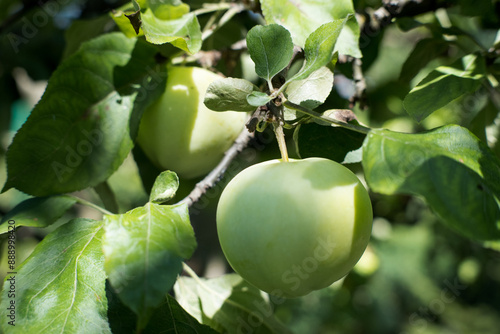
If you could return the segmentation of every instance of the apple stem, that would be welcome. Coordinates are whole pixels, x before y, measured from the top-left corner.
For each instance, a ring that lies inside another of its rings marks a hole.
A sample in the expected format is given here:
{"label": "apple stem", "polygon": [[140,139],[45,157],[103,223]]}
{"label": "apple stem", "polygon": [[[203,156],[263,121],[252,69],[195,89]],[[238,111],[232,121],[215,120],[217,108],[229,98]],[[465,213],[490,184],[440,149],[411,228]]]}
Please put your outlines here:
{"label": "apple stem", "polygon": [[275,124],[277,123],[273,123],[274,130],[278,143],[282,158],[283,162],[287,162],[289,161],[286,143],[282,125],[281,123]]}

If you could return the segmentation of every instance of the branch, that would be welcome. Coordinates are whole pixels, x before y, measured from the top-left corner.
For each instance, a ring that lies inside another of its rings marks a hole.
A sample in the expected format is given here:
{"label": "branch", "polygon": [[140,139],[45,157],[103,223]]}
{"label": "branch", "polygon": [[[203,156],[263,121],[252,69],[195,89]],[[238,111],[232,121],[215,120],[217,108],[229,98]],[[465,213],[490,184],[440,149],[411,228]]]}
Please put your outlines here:
{"label": "branch", "polygon": [[222,177],[232,161],[247,145],[250,140],[254,137],[254,133],[251,133],[245,128],[240,134],[233,144],[225,153],[224,157],[220,162],[204,179],[197,183],[195,187],[190,194],[176,204],[177,205],[186,203],[189,207],[199,200],[206,191],[214,186]]}
{"label": "branch", "polygon": [[394,18],[411,17],[419,15],[428,12],[434,11],[440,8],[448,7],[450,4],[440,0],[383,0],[383,6],[377,9],[370,15],[367,14],[365,19],[366,21],[361,30],[362,34],[371,38],[377,32],[391,23]]}
{"label": "branch", "polygon": [[362,65],[362,59],[354,59],[352,64],[353,68],[353,78],[355,86],[355,91],[354,95],[350,99],[350,108],[352,109],[357,102],[359,102],[360,109],[364,109],[367,107],[366,98],[366,82],[363,74]]}

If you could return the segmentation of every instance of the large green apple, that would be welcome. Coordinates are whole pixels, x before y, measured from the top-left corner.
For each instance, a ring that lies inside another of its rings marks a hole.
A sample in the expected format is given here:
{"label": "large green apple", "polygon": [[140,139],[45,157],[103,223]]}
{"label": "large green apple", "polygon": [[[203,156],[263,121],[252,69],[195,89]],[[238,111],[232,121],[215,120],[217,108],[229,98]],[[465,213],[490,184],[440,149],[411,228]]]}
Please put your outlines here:
{"label": "large green apple", "polygon": [[274,160],[254,165],[244,170],[231,180],[221,195],[217,210],[217,225],[219,240],[223,251],[232,268],[246,280],[260,289],[277,296],[298,297],[328,286],[347,274],[361,257],[369,241],[372,225],[372,208],[368,193],[355,175],[345,167],[333,161],[321,158],[286,161]]}
{"label": "large green apple", "polygon": [[247,118],[247,114],[240,112],[215,112],[208,109],[203,102],[205,93],[210,83],[222,77],[204,69],[195,67],[169,67],[166,88],[160,99],[146,109],[141,120],[137,141],[149,159],[158,167],[163,170],[169,169],[175,171],[180,177],[193,178],[206,174],[217,165],[225,152],[243,129]]}

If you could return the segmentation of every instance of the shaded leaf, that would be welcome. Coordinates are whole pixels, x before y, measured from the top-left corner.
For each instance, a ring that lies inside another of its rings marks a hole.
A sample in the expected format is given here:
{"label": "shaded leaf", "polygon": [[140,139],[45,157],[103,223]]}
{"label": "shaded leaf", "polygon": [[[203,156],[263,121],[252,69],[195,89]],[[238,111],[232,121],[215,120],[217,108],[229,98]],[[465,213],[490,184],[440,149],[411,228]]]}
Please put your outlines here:
{"label": "shaded leaf", "polygon": [[[101,250],[102,222],[88,219],[75,219],[60,227],[45,237],[21,266],[18,267],[15,275],[16,312],[15,327],[8,325],[5,319],[1,323],[4,330],[9,333],[111,333],[106,315],[107,307],[107,301],[105,291],[105,282],[106,276],[103,269],[104,258]],[[8,297],[10,284],[8,280],[12,275],[8,275],[3,288],[1,307],[5,310],[13,299]]]}
{"label": "shaded leaf", "polygon": [[341,163],[353,163],[360,162],[363,142],[366,136],[363,134],[340,127],[325,126],[314,123],[300,124],[294,132],[294,139],[297,152],[302,159],[310,157],[323,157]]}
{"label": "shaded leaf", "polygon": [[276,24],[272,24],[267,26],[256,25],[248,33],[246,38],[248,50],[252,59],[255,64],[255,70],[258,76],[269,81],[277,74],[287,66],[291,59],[293,54],[293,43],[289,32],[281,26]]}
{"label": "shaded leaf", "polygon": [[252,93],[255,90],[259,90],[252,83],[244,79],[232,78],[225,78],[214,81],[210,84],[207,90],[204,100],[204,104],[210,109],[216,111],[242,111],[246,112],[255,110],[255,107],[251,105],[247,102],[247,95]]}
{"label": "shaded leaf", "polygon": [[103,15],[101,16],[87,20],[75,20],[65,32],[65,47],[63,55],[63,60],[77,51],[83,42],[87,41],[100,35],[111,31],[115,26],[109,15]]}
{"label": "shaded leaf", "polygon": [[155,47],[138,39],[129,39],[120,33],[111,33],[84,43],[78,51],[62,62],[50,79],[44,95],[22,127],[17,133],[7,153],[8,178],[3,190],[14,187],[26,193],[41,196],[70,192],[97,185],[108,178],[121,164],[133,146],[133,140],[137,133],[139,121],[144,109],[164,91],[166,74],[165,66],[158,66],[154,58],[157,51]]}
{"label": "shaded leaf", "polygon": [[173,285],[182,268],[182,261],[190,257],[196,246],[194,235],[190,222],[186,205],[168,206],[147,203],[144,207],[140,207],[121,215],[108,215],[104,216],[105,228],[105,235],[103,243],[103,249],[105,256],[105,269],[109,277],[110,282],[122,301],[138,315],[140,329],[145,327],[155,308],[160,305],[168,291]]}
{"label": "shaded leaf", "polygon": [[[171,333],[213,334],[218,333],[209,327],[201,324],[181,307],[175,299],[171,295],[166,295],[166,297],[157,309],[155,309],[150,321],[145,329],[141,333],[146,334]],[[135,328],[137,319],[136,315],[120,301],[118,296],[108,284],[106,290],[108,301],[108,316],[111,329],[114,334],[131,334],[131,329]]]}
{"label": "shaded leaf", "polygon": [[54,223],[70,208],[77,202],[74,198],[67,196],[54,196],[52,197],[47,197],[31,198],[24,201],[19,204],[6,214],[0,221],[0,234],[8,232],[8,220],[15,220],[16,228],[21,226],[38,227],[46,227]]}
{"label": "shaded leaf", "polygon": [[255,108],[266,104],[270,101],[271,101],[271,97],[265,93],[258,91],[253,91],[253,92],[249,94],[246,98],[247,102]]}
{"label": "shaded leaf", "polygon": [[441,66],[436,69],[414,87],[404,99],[404,106],[407,111],[415,120],[419,122],[435,111],[446,105],[455,99],[469,92],[474,92],[481,84],[481,80],[485,74],[485,61],[483,57],[476,55],[467,55],[449,66]]}
{"label": "shaded leaf", "polygon": [[298,80],[305,79],[317,70],[326,65],[332,60],[334,48],[338,38],[348,18],[341,20],[335,20],[321,26],[316,30],[307,38],[304,49],[305,61],[303,66],[299,72],[289,80]]}
{"label": "shaded leaf", "polygon": [[[350,14],[355,15],[352,0],[338,0],[334,1],[326,0],[261,0],[262,9],[267,23],[274,23],[282,25],[290,31],[294,44],[304,47],[306,43],[306,39],[319,27],[324,24],[332,21],[345,18]],[[342,54],[349,55],[358,58],[362,56],[359,47],[359,33],[360,29],[357,21],[353,18],[347,22],[340,36],[336,45],[335,50]]]}
{"label": "shaded leaf", "polygon": [[404,82],[409,82],[432,60],[438,57],[444,53],[448,48],[448,42],[442,39],[434,38],[427,38],[421,40],[417,43],[409,56],[406,60],[402,68],[400,75],[400,80]]}
{"label": "shaded leaf", "polygon": [[387,130],[372,130],[368,135],[363,147],[363,166],[367,182],[373,191],[384,194],[410,194],[423,196],[431,207],[442,219],[445,224],[456,231],[470,238],[482,241],[500,241],[500,209],[498,203],[500,196],[500,161],[487,147],[465,128],[453,125],[440,128],[421,134],[408,134],[392,132]]}
{"label": "shaded leaf", "polygon": [[213,279],[195,279],[187,277],[180,277],[174,287],[175,294],[180,305],[195,318],[202,323],[206,324],[219,331],[231,333],[241,332],[252,333],[291,333],[286,327],[275,318],[274,313],[265,294],[245,281],[238,274],[229,274]]}

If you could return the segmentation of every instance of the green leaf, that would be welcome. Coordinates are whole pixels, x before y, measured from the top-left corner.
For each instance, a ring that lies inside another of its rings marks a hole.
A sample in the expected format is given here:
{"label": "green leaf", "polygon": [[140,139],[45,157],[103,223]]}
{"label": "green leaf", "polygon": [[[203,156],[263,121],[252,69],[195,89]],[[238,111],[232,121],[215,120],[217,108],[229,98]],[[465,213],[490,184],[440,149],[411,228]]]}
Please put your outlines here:
{"label": "green leaf", "polygon": [[297,152],[301,158],[316,157],[323,157],[341,163],[355,163],[361,161],[361,148],[366,135],[340,127],[325,126],[314,123],[300,124],[294,132],[294,139]]}
{"label": "green leaf", "polygon": [[293,43],[289,31],[281,26],[276,24],[272,24],[267,26],[262,26],[258,25],[252,28],[248,33],[246,38],[248,50],[252,59],[255,64],[255,70],[258,76],[269,82],[272,78],[288,65],[293,55]]}
{"label": "green leaf", "polygon": [[400,73],[400,81],[407,83],[411,81],[430,61],[440,56],[447,50],[449,46],[448,42],[442,39],[434,38],[425,38],[418,42],[405,62]]}
{"label": "green leaf", "polygon": [[254,91],[248,95],[246,98],[246,101],[255,108],[266,104],[270,101],[271,101],[271,97],[267,94],[259,91]]}
{"label": "green leaf", "polygon": [[55,196],[51,197],[30,198],[24,201],[19,204],[6,214],[0,221],[0,234],[8,232],[9,220],[14,220],[16,228],[21,226],[38,227],[46,227],[54,223],[70,208],[77,202],[74,198],[67,196]]}
{"label": "green leaf", "polygon": [[121,164],[133,146],[133,140],[137,133],[139,121],[144,109],[164,91],[166,75],[166,68],[157,64],[154,57],[157,52],[156,47],[138,39],[129,39],[120,33],[111,33],[82,44],[80,50],[62,62],[50,79],[46,90],[41,100],[36,106],[28,119],[17,133],[7,153],[8,178],[3,191],[13,187],[31,195],[44,196],[75,191],[94,186],[106,180]]}
{"label": "green leaf", "polygon": [[189,258],[195,249],[196,244],[186,205],[170,206],[147,203],[144,207],[140,207],[121,215],[108,215],[104,216],[105,228],[105,234],[103,244],[103,249],[105,256],[105,268],[112,286],[118,294],[123,303],[133,310],[139,316],[139,328],[145,327],[155,308],[159,306],[174,283],[182,268],[183,260]]}
{"label": "green leaf", "polygon": [[265,294],[242,279],[239,275],[229,274],[213,279],[195,279],[187,277],[180,277],[174,287],[174,291],[181,306],[197,320],[221,332],[234,333],[291,333],[284,325],[277,320]]}
{"label": "green leaf", "polygon": [[411,90],[404,100],[404,106],[409,114],[417,121],[420,122],[432,113],[457,98],[469,92],[473,92],[481,85],[481,79],[485,76],[486,67],[484,58],[477,55],[467,55],[449,66],[441,66],[434,70]]}
{"label": "green leaf", "polygon": [[[135,12],[128,7],[122,7],[122,11],[117,12],[113,17],[121,29],[130,38],[131,24],[138,35],[144,34],[146,40],[153,44],[162,44],[169,43],[178,48],[191,54],[198,52],[201,48],[202,42],[202,36],[200,26],[197,18],[194,13],[189,13],[189,6],[179,1],[165,1],[146,0],[134,1],[133,2]],[[131,19],[127,26],[125,18]]]}
{"label": "green leaf", "polygon": [[153,12],[149,9],[146,9],[141,15],[142,23],[141,28],[143,31],[147,41],[154,44],[162,44],[169,43],[182,50],[191,54],[197,53],[201,49],[202,41],[201,29],[197,18],[195,14],[189,13],[177,19],[171,20],[163,20],[155,16]]}
{"label": "green leaf", "polygon": [[171,171],[164,171],[157,177],[154,184],[150,194],[150,202],[161,204],[173,198],[175,195],[179,187],[179,181],[178,177],[176,173]]}
{"label": "green leaf", "polygon": [[285,91],[288,100],[296,104],[298,104],[309,109],[314,109],[323,103],[329,95],[333,86],[334,78],[333,73],[326,67],[320,67],[320,68],[311,73],[307,78],[290,82]]}
{"label": "green leaf", "polygon": [[210,84],[207,90],[204,100],[204,104],[210,109],[216,111],[241,111],[246,112],[255,110],[255,107],[251,105],[247,102],[247,95],[252,93],[254,90],[258,90],[258,88],[250,82],[244,79],[232,78],[224,78],[215,81]]}
{"label": "green leaf", "polygon": [[110,11],[109,14],[119,28],[122,33],[129,38],[133,38],[137,36],[144,36],[143,32],[140,28],[141,24],[139,11],[133,8],[132,3],[127,3],[116,10]]}
{"label": "green leaf", "polygon": [[167,295],[166,301],[161,304],[152,317],[151,322],[144,332],[154,334],[164,332],[169,329],[176,333],[209,334],[214,334],[218,333],[208,326],[201,324],[180,306],[176,299],[169,295]]}
{"label": "green leaf", "polygon": [[466,129],[455,125],[439,128],[423,134],[408,134],[392,132],[387,130],[372,130],[368,135],[363,146],[363,166],[368,184],[373,191],[384,194],[411,194],[423,196],[431,207],[442,219],[445,224],[456,231],[470,238],[482,241],[491,241],[500,240],[500,211],[498,199],[500,198],[500,161],[488,148]]}
{"label": "green leaf", "polygon": [[336,20],[321,26],[316,30],[307,38],[304,49],[305,59],[304,65],[298,73],[288,81],[305,79],[315,71],[328,64],[332,60],[334,48],[338,38],[348,18],[341,20]]}
{"label": "green leaf", "polygon": [[[274,23],[282,25],[290,31],[294,44],[304,48],[307,37],[323,24],[336,20],[345,18],[350,14],[354,16],[355,12],[352,0],[302,0],[298,1],[292,0],[261,0],[262,9],[267,23]],[[353,18],[347,22],[342,32],[336,45],[335,50],[342,54],[352,56],[358,58],[362,57],[359,45],[360,28],[356,20]]]}
{"label": "green leaf", "polygon": [[[15,327],[8,325],[6,318],[0,323],[6,333],[111,333],[107,318],[107,301],[105,291],[105,282],[106,276],[103,269],[104,259],[101,248],[102,222],[88,219],[75,219],[60,227],[48,235],[38,245],[33,252],[23,264],[17,268],[17,274],[7,275],[3,288],[1,306],[3,310],[10,306],[12,299],[16,301],[16,308]],[[9,291],[13,282],[15,282],[15,298],[9,296]],[[14,275],[16,280],[8,281]]]}
{"label": "green leaf", "polygon": [[111,31],[115,26],[109,15],[100,15],[102,16],[87,20],[75,20],[65,32],[65,47],[63,55],[63,60],[77,51],[83,42],[87,41],[100,35]]}
{"label": "green leaf", "polygon": [[[209,327],[201,324],[181,307],[175,299],[168,294],[164,300],[154,312],[149,323],[144,330],[141,331],[142,334],[174,333],[213,334],[217,333]],[[131,334],[131,329],[135,328],[137,319],[136,315],[120,301],[118,296],[108,284],[106,290],[108,301],[108,313],[109,323],[113,334]]]}
{"label": "green leaf", "polygon": [[183,3],[179,0],[133,0],[142,8],[150,8],[155,16],[163,20],[170,20],[179,18],[188,13],[190,9],[188,5]]}

